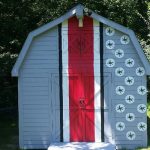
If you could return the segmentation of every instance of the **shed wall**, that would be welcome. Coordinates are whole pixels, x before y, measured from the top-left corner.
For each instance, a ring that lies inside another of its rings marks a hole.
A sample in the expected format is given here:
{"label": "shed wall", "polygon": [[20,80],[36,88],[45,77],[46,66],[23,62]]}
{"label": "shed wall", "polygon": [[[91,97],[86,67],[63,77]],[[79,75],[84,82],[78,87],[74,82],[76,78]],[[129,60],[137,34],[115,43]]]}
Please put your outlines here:
{"label": "shed wall", "polygon": [[[113,136],[115,144],[117,144],[118,148],[126,148],[133,149],[137,147],[147,146],[147,130],[143,131],[139,131],[137,127],[138,123],[142,122],[147,123],[146,112],[142,113],[138,112],[137,107],[140,104],[144,104],[146,107],[146,99],[147,101],[146,92],[144,95],[140,95],[137,91],[138,86],[145,86],[146,88],[146,75],[141,76],[137,76],[136,71],[137,67],[143,67],[143,65],[131,41],[127,44],[121,44],[120,38],[125,34],[115,30],[115,33],[111,36],[110,36],[106,34],[106,30],[107,26],[105,26],[104,29],[104,74],[109,73],[111,74],[112,80],[111,99],[111,105],[112,103],[111,110],[112,117],[111,119],[113,134]],[[127,58],[131,58],[135,61],[133,67],[128,67],[124,64]],[[130,104],[129,104],[125,101],[125,97],[128,95],[133,95],[135,99],[134,103]],[[121,49],[124,51],[124,55],[122,58],[118,58],[115,56],[115,52],[117,49]],[[123,122],[125,125],[125,129],[122,131],[118,131],[116,127],[117,122]],[[122,86],[125,88],[125,92],[119,96],[116,92],[116,87],[118,86]],[[133,85],[127,85],[125,82],[125,78],[129,76],[133,77],[134,81]],[[115,70],[120,67],[124,69],[124,75],[122,76],[117,76],[115,72]],[[125,116],[129,113],[133,113],[135,115],[135,119],[132,121],[127,121]],[[112,67],[108,67],[105,62],[109,59],[114,59],[115,63],[116,64]],[[131,139],[129,140],[126,135],[128,131],[133,131],[135,134],[135,139]],[[118,112],[116,111],[118,103],[119,104],[123,104],[125,108],[126,109],[122,112]],[[106,46],[106,41],[111,40],[115,42],[114,48],[110,48]]]}
{"label": "shed wall", "polygon": [[[24,62],[23,63],[19,73],[18,87],[19,91],[19,120],[20,148],[47,148],[51,142],[59,141],[60,137],[59,108],[59,70],[58,35],[58,31],[57,27],[56,27],[34,38]],[[106,25],[104,28],[104,76],[108,76],[108,73],[111,78],[111,89],[108,90],[111,92],[106,92],[110,98],[110,104],[111,106],[109,112],[111,115],[109,122],[111,122],[112,128],[113,139],[115,143],[120,148],[126,147],[127,148],[134,148],[140,146],[147,146],[147,130],[141,131],[137,128],[137,124],[141,122],[147,123],[146,116],[146,112],[142,113],[137,111],[137,107],[140,103],[146,105],[146,94],[140,95],[137,91],[137,87],[142,86],[146,86],[146,75],[141,76],[137,76],[136,71],[137,67],[144,67],[140,59],[131,41],[127,44],[121,44],[120,39],[124,34],[116,30],[114,35],[110,36],[106,35]],[[126,95],[133,95],[135,99],[133,104],[128,104],[125,100]],[[133,67],[127,67],[125,64],[125,60],[129,58],[134,59],[134,63]],[[125,82],[125,78],[129,76],[134,77],[134,81],[133,85],[127,85]],[[122,58],[118,58],[115,56],[115,52],[117,49],[121,49],[124,51],[124,55]],[[125,88],[125,92],[119,96],[116,92],[116,86],[122,86]],[[119,122],[123,122],[125,125],[125,129],[122,131],[117,131],[116,124]],[[124,76],[116,76],[115,70],[120,67],[124,69]],[[135,119],[132,121],[127,121],[125,116],[129,113],[133,113],[135,115]],[[108,67],[105,62],[110,58],[114,60],[116,64],[112,67]],[[133,131],[135,134],[135,139],[129,140],[126,135],[128,131]],[[114,48],[109,49],[106,45],[107,40],[113,40],[115,44]],[[118,112],[116,111],[118,103],[124,105],[125,109],[123,112]],[[107,133],[105,133],[105,137],[107,137]],[[105,128],[105,132],[108,130]]]}
{"label": "shed wall", "polygon": [[57,26],[44,33],[34,38],[24,62],[23,63],[20,71],[18,85],[19,83],[19,109],[20,115],[19,113],[20,143],[20,147],[25,148],[47,148],[51,142],[55,141],[59,141],[59,110],[59,75],[58,77],[59,72],[58,68],[59,64],[58,59],[58,31]]}

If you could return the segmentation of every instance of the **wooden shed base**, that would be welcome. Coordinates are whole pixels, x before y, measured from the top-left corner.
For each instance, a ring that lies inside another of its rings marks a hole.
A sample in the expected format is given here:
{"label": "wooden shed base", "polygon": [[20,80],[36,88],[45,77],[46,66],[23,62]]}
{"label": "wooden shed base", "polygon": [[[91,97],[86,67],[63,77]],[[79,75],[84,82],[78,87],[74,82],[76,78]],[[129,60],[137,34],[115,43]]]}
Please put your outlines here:
{"label": "wooden shed base", "polygon": [[60,143],[52,143],[48,148],[48,150],[115,150],[115,145],[108,143],[88,142],[64,142]]}

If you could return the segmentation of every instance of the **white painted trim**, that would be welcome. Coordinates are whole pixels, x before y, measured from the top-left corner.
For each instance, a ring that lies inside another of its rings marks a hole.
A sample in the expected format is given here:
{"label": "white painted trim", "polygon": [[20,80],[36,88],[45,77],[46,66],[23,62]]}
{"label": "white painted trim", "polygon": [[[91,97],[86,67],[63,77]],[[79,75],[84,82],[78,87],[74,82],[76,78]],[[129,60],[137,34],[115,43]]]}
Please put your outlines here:
{"label": "white painted trim", "polygon": [[100,99],[100,46],[99,42],[100,44],[99,27],[99,22],[93,19],[93,25],[94,37],[93,35],[94,39],[93,43],[94,45],[94,111],[96,112],[94,112],[95,134],[95,142],[101,142],[101,113],[100,106],[101,108]]}
{"label": "white painted trim", "polygon": [[62,82],[63,88],[63,138],[64,142],[69,142],[70,140],[70,127],[69,110],[69,88],[68,71],[68,20],[65,20],[62,24],[62,69],[63,67],[62,72],[63,84]]}
{"label": "white painted trim", "polygon": [[18,122],[19,128],[19,148],[23,149],[24,147],[24,142],[23,129],[24,131],[23,122],[23,115],[24,117],[23,108],[23,104],[22,99],[23,97],[22,92],[22,88],[23,84],[22,86],[23,83],[22,78],[24,77],[20,76],[18,78],[18,108],[19,114],[18,112],[19,118]]}
{"label": "white painted trim", "polygon": [[139,57],[140,57],[142,63],[145,69],[146,74],[149,75],[150,75],[150,64],[147,58],[146,59],[146,55],[145,55],[141,46],[140,43],[139,43],[137,38],[136,37],[135,33],[134,33],[132,30],[129,34],[131,40],[137,52]]}
{"label": "white painted trim", "polygon": [[31,45],[32,39],[33,38],[31,34],[29,34],[24,44],[20,53],[14,66],[13,65],[12,73],[11,71],[12,76],[16,76],[15,77],[19,76],[19,70],[22,63],[26,54],[28,49],[29,49],[30,45]]}

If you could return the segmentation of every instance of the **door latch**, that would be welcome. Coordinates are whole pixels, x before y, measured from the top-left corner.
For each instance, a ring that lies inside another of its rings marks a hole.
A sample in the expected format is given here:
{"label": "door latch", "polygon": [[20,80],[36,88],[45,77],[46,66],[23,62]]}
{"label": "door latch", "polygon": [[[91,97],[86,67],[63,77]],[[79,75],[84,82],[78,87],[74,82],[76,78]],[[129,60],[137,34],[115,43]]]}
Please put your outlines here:
{"label": "door latch", "polygon": [[85,108],[86,104],[85,105],[85,100],[83,98],[79,100],[80,109],[81,108]]}

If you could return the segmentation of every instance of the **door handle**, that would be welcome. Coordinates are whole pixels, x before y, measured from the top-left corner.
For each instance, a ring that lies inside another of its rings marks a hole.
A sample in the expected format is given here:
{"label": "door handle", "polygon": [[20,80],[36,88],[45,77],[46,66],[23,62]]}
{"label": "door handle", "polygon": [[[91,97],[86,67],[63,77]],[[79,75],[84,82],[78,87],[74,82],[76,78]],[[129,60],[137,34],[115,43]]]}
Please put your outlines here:
{"label": "door handle", "polygon": [[85,100],[84,99],[80,99],[79,102],[80,108],[85,108],[86,104],[85,105]]}

